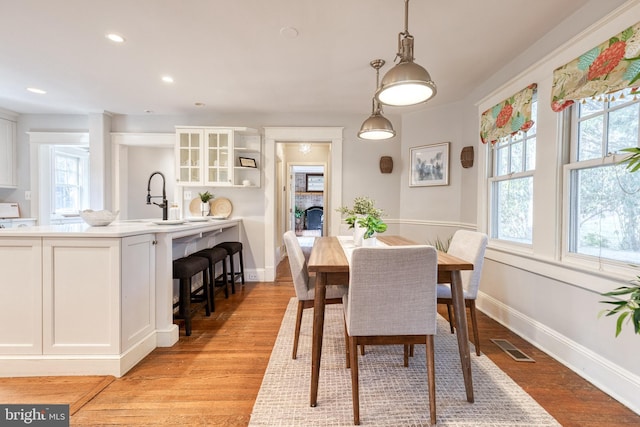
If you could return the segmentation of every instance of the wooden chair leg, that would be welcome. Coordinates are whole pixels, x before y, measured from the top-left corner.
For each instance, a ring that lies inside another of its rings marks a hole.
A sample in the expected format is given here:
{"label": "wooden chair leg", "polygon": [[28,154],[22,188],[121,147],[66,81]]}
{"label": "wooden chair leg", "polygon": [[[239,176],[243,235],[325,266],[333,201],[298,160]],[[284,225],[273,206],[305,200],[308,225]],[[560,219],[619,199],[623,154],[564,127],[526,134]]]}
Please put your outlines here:
{"label": "wooden chair leg", "polygon": [[451,303],[447,303],[447,308],[448,318],[451,332],[453,335],[454,331],[453,314],[452,307]]}
{"label": "wooden chair leg", "polygon": [[350,364],[350,344],[348,332],[347,330],[346,319],[344,319],[344,327],[345,345],[346,353],[345,351],[346,357],[346,368],[349,369],[351,365]]}
{"label": "wooden chair leg", "polygon": [[359,403],[358,364],[357,344],[355,337],[349,337],[350,354],[351,362],[352,395],[352,400],[354,421],[354,425],[359,425]]}
{"label": "wooden chair leg", "polygon": [[477,356],[481,356],[480,350],[480,346],[478,328],[476,314],[475,300],[469,300],[469,306],[474,339],[474,344],[476,351]]}
{"label": "wooden chair leg", "polygon": [[435,379],[434,345],[434,336],[429,334],[426,338],[426,358],[429,399],[430,421],[431,425],[436,425],[436,398],[435,394],[436,390]]}
{"label": "wooden chair leg", "polygon": [[409,364],[410,344],[405,344],[403,345],[404,351],[404,367],[408,367],[409,365]]}
{"label": "wooden chair leg", "polygon": [[297,359],[297,352],[300,332],[301,328],[302,318],[304,307],[304,303],[299,300],[298,302],[296,322],[295,328],[293,348],[292,359]]}

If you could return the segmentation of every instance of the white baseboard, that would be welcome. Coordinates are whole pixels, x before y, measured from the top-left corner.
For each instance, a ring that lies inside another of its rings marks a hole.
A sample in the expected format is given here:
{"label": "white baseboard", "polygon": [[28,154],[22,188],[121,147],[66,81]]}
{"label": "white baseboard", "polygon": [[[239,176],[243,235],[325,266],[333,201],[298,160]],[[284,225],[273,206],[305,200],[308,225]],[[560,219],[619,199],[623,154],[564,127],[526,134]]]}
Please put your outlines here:
{"label": "white baseboard", "polygon": [[479,292],[477,300],[477,308],[488,316],[506,327],[543,351],[636,413],[640,414],[640,402],[638,398],[640,394],[640,376],[618,366],[571,340],[565,336],[533,319],[528,317],[486,294]]}

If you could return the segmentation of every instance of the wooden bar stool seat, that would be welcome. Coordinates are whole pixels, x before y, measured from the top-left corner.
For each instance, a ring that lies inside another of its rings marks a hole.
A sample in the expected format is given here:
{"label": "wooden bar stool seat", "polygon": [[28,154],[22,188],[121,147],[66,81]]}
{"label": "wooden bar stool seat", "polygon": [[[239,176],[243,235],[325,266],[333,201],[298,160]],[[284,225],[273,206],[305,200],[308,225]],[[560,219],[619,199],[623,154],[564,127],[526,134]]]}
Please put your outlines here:
{"label": "wooden bar stool seat", "polygon": [[[211,299],[210,303],[211,311],[215,311],[215,287],[222,287],[224,290],[225,298],[229,297],[226,260],[227,252],[224,248],[218,248],[214,247],[201,250],[192,254],[191,256],[200,257],[207,259],[209,264],[208,271],[209,294]],[[222,263],[222,272],[220,275],[216,275],[216,266],[218,263]]]}
{"label": "wooden bar stool seat", "polygon": [[[244,269],[243,256],[243,246],[242,242],[222,242],[214,246],[214,248],[222,248],[226,250],[229,261],[228,279],[231,284],[232,293],[235,293],[235,283],[239,278],[243,286],[245,283]],[[238,253],[239,263],[239,271],[235,271],[234,260],[234,255]]]}
{"label": "wooden bar stool seat", "polygon": [[[187,256],[189,257],[180,258],[173,261],[173,278],[179,280],[179,298],[177,303],[174,303],[174,308],[178,307],[178,314],[174,317],[184,319],[186,336],[191,336],[191,320],[193,316],[201,307],[205,307],[206,315],[210,317],[210,302],[208,276],[207,271],[209,267],[209,263],[207,259],[200,257]],[[203,284],[192,290],[192,278],[199,273],[203,273]]]}

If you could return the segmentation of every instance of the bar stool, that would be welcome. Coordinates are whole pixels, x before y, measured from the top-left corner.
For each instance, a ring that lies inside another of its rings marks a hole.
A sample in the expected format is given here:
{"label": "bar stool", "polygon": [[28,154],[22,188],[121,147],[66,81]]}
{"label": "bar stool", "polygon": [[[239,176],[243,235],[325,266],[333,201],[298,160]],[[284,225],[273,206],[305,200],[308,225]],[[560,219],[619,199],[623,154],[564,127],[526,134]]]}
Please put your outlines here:
{"label": "bar stool", "polygon": [[[242,242],[222,242],[214,246],[216,248],[221,248],[225,249],[229,258],[229,264],[230,268],[228,274],[229,280],[231,284],[232,293],[235,293],[235,283],[239,277],[241,280],[241,284],[244,285],[245,283],[244,271],[243,254],[243,246]],[[234,268],[234,255],[237,253],[239,257],[239,263],[240,269],[237,273]]]}
{"label": "bar stool", "polygon": [[[226,260],[227,254],[226,250],[222,248],[216,248],[215,247],[201,250],[190,255],[196,257],[201,257],[207,259],[209,264],[208,269],[208,277],[211,312],[215,311],[215,288],[216,286],[224,288],[225,298],[229,297]],[[215,268],[217,263],[222,263],[222,274],[217,277]]]}
{"label": "bar stool", "polygon": [[[187,256],[189,257],[180,258],[173,261],[173,279],[179,279],[180,284],[179,291],[179,301],[172,306],[179,308],[177,318],[184,318],[186,336],[191,336],[191,319],[198,309],[204,306],[206,310],[206,315],[210,317],[209,292],[208,276],[206,272],[209,267],[209,263],[206,258]],[[192,277],[201,272],[203,273],[203,284],[196,289],[192,289]],[[196,302],[196,306],[191,304]]]}

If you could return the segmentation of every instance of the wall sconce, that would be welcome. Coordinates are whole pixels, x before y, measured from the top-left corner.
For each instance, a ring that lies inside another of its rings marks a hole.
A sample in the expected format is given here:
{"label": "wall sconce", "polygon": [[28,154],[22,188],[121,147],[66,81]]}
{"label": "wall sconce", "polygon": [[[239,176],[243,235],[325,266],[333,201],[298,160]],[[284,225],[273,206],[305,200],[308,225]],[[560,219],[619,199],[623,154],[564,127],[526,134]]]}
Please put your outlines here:
{"label": "wall sconce", "polygon": [[467,146],[462,149],[460,157],[461,165],[462,163],[463,168],[469,168],[473,166],[474,160],[474,147],[472,146]]}
{"label": "wall sconce", "polygon": [[391,173],[393,169],[393,162],[392,157],[388,156],[382,156],[380,159],[379,165],[381,173]]}

